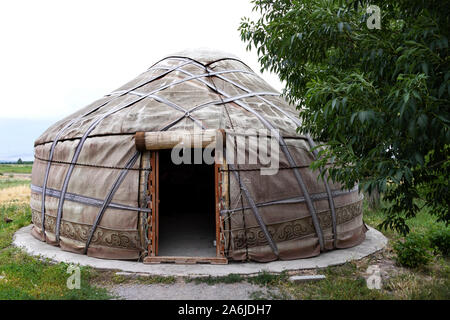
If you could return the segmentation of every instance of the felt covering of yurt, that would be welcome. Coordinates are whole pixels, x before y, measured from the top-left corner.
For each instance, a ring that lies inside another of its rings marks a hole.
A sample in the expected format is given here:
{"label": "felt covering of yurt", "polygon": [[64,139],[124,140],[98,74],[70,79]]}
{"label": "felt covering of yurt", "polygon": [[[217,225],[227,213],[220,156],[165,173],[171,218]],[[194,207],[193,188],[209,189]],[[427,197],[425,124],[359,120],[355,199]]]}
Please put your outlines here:
{"label": "felt covering of yurt", "polygon": [[[227,163],[222,173],[228,175],[228,197],[221,210],[224,255],[231,260],[250,260],[262,262],[312,257],[329,250],[352,247],[364,241],[366,229],[362,215],[362,196],[356,187],[351,190],[343,190],[341,185],[319,178],[319,172],[308,168],[317,155],[312,149],[314,142],[307,136],[296,132],[300,122],[296,108],[285,100],[266,82],[235,56],[217,51],[194,50],[181,52],[165,57],[129,82],[48,128],[35,142],[35,159],[32,172],[31,205],[34,237],[65,250],[100,258],[115,259],[140,259],[148,254],[148,217],[152,214],[145,199],[141,176],[151,170],[144,158],[146,153],[136,149],[135,136],[136,132],[187,132],[197,130],[221,129],[228,134],[226,148],[235,148],[233,132],[272,130],[280,147],[278,172],[273,175],[261,175],[262,164]],[[257,149],[249,144],[245,152],[249,155]]]}

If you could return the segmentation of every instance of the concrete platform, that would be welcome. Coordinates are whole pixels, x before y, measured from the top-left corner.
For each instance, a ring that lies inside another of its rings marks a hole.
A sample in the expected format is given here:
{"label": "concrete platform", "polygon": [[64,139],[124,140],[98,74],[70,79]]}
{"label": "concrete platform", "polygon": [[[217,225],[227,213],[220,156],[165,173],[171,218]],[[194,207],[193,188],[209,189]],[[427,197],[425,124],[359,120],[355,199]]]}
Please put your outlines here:
{"label": "concrete platform", "polygon": [[13,245],[24,249],[28,254],[50,259],[56,262],[63,262],[77,264],[84,266],[89,266],[100,269],[104,269],[121,270],[126,272],[141,273],[145,273],[153,275],[170,276],[224,276],[232,273],[246,275],[255,274],[264,271],[278,273],[287,270],[296,270],[320,268],[341,264],[353,260],[358,260],[384,248],[387,243],[387,238],[380,232],[372,228],[366,233],[366,240],[359,245],[351,248],[331,251],[312,258],[286,261],[277,261],[266,263],[250,263],[232,262],[227,265],[214,265],[204,264],[186,265],[166,264],[146,265],[140,262],[116,260],[107,260],[89,257],[87,256],[63,251],[58,247],[51,246],[32,237],[30,233],[31,226],[27,226],[17,231],[13,240]]}

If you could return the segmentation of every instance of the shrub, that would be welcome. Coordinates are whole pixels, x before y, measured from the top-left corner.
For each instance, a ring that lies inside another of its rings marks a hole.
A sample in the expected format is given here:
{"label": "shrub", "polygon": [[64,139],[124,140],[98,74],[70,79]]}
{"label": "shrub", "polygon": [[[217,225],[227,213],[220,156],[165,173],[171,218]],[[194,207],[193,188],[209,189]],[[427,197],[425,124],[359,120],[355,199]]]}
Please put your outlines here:
{"label": "shrub", "polygon": [[430,231],[428,236],[430,243],[431,248],[432,248],[436,251],[437,251],[446,256],[449,256],[450,250],[450,228],[446,227],[437,227],[439,228],[435,228]]}
{"label": "shrub", "polygon": [[416,268],[428,264],[431,260],[431,255],[429,251],[430,243],[427,237],[421,234],[414,234],[410,233],[405,237],[404,241],[398,241],[394,243],[393,247],[395,252],[397,256],[396,259],[399,264],[406,267],[412,268]]}

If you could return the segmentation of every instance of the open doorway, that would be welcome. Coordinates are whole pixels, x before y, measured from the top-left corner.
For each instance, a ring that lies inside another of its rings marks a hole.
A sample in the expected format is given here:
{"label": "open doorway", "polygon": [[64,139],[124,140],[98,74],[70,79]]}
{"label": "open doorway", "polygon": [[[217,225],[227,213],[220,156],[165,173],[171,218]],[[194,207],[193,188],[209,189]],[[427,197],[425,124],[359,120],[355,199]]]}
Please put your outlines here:
{"label": "open doorway", "polygon": [[[215,242],[216,238],[215,178],[214,165],[200,164],[174,164],[171,159],[171,150],[159,150],[159,192],[158,227],[159,225],[158,256],[210,257],[216,256]],[[195,149],[191,149],[193,155]]]}

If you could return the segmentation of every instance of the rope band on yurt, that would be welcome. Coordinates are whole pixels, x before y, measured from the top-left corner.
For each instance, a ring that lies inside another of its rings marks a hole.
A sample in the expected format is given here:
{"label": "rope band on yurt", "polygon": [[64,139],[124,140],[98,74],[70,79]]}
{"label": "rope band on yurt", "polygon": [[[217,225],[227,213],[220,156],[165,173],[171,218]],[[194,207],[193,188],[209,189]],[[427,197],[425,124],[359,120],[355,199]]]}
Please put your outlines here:
{"label": "rope band on yurt", "polygon": [[[328,183],[328,178],[326,174],[323,177],[323,179],[326,191],[328,197],[328,201],[331,213],[332,221],[333,243],[333,248],[336,248],[337,244],[337,222],[333,193],[332,193]],[[308,142],[312,150],[313,157],[317,160],[318,158],[318,152],[317,152],[315,143],[309,135],[307,135]],[[323,169],[319,168],[321,174],[323,174]]]}
{"label": "rope band on yurt", "polygon": [[[234,130],[234,126],[230,115],[226,104],[221,94],[217,93],[218,92],[217,87],[212,77],[212,75],[210,78],[211,82],[214,86],[214,91],[218,96],[225,111],[232,130]],[[245,259],[248,260],[249,258],[248,246],[247,231],[244,210],[242,210],[242,221],[244,230],[245,244],[245,255],[246,253]],[[237,177],[239,186],[241,186],[241,178],[239,170],[239,164],[237,164]],[[242,194],[242,190],[240,187],[239,197],[241,204],[242,209],[244,206],[243,198]],[[237,146],[237,140],[235,135],[234,138],[234,145]],[[206,71],[209,72],[209,68],[205,67]],[[225,145],[223,150],[224,154],[226,154],[225,149]],[[231,228],[231,220],[227,220],[230,222],[230,230]],[[226,140],[226,135],[225,138]],[[231,242],[230,240],[229,243]]]}
{"label": "rope band on yurt", "polygon": [[[83,167],[97,168],[102,169],[118,170],[122,170],[126,168],[122,166],[109,166],[93,164],[81,163],[79,162],[75,163],[67,161],[62,161],[45,159],[37,156],[34,158],[40,161],[60,164],[73,165]],[[145,171],[151,171],[151,169],[145,168],[130,168],[127,170],[132,171],[140,171],[138,172]]]}
{"label": "rope band on yurt", "polygon": [[[279,254],[278,248],[267,228],[259,213],[259,211],[254,202],[251,196],[244,183],[238,177],[238,175],[237,171],[233,171],[234,174],[237,180],[239,181],[240,185],[240,189],[243,191],[246,198],[251,207],[259,226],[260,227],[272,250],[278,258]],[[231,164],[228,165],[233,168],[234,166]]]}
{"label": "rope band on yurt", "polygon": [[101,221],[102,218],[105,211],[108,207],[111,202],[113,197],[128,173],[128,169],[134,166],[141,152],[135,152],[131,158],[127,163],[124,170],[122,170],[117,178],[113,184],[98,213],[90,231],[88,238],[85,245],[84,254],[86,254],[93,237],[98,225]]}
{"label": "rope band on yurt", "polygon": [[[51,165],[51,161],[50,160],[47,164],[43,185],[41,196],[41,213],[42,231],[44,239],[45,240],[46,239],[45,226],[45,208],[46,192],[49,174]],[[52,144],[49,155],[49,158],[52,159],[56,145],[56,142],[65,130],[67,128],[71,126],[74,121],[71,121],[65,125],[62,130],[59,131],[53,143]]]}
{"label": "rope band on yurt", "polygon": [[[258,203],[256,203],[256,207],[262,207],[274,205],[287,204],[301,203],[305,202],[305,197],[294,197],[292,198],[284,199]],[[353,192],[357,192],[359,188],[355,188],[351,190],[336,190],[331,192],[332,196],[336,197],[337,196],[345,195]],[[311,199],[315,201],[319,200],[328,199],[328,193],[324,192],[326,193],[321,193],[311,194]],[[240,207],[242,208],[226,209],[220,211],[224,214],[227,213],[232,213],[243,210],[250,209],[250,207]]]}
{"label": "rope band on yurt", "polygon": [[[247,231],[247,226],[245,217],[244,204],[242,194],[241,184],[242,184],[241,180],[240,173],[239,171],[235,171],[237,172],[238,183],[240,187],[240,199],[242,211],[242,219],[244,231],[245,240],[246,260],[250,259],[249,258],[249,251]],[[231,220],[229,220],[230,222],[230,231],[231,229]],[[265,238],[269,241],[269,239]]]}
{"label": "rope band on yurt", "polygon": [[[187,117],[190,117],[192,112],[197,111],[200,109],[207,107],[211,105],[220,105],[229,103],[239,99],[256,96],[263,95],[271,95],[276,96],[280,95],[278,93],[268,92],[259,92],[255,93],[247,94],[228,98],[229,99],[208,102],[195,107],[191,109],[186,111],[184,115],[176,119],[167,125],[167,127],[170,127]],[[134,92],[129,94],[134,94],[138,96],[144,96],[146,95],[142,93],[138,93]]]}
{"label": "rope band on yurt", "polygon": [[[86,116],[98,110],[110,102],[126,94],[126,91],[123,94],[108,100],[103,103],[92,110],[90,110],[81,115],[77,118],[73,119],[66,124],[57,134],[52,144],[49,156],[50,161],[47,165],[45,174],[41,197],[42,198],[41,209],[42,232],[45,240],[45,201],[46,191],[51,164],[51,160],[53,160],[54,151],[59,139],[64,132],[76,122]],[[175,70],[184,66],[191,63],[189,61],[183,63],[156,76],[149,80],[147,80],[142,83],[133,87],[128,91],[132,91],[137,89],[174,71]]]}
{"label": "rope band on yurt", "polygon": [[[66,193],[66,200],[91,206],[101,207],[103,203],[103,200],[85,196],[83,196],[71,193]],[[139,212],[140,211],[144,211],[150,213],[152,209],[145,209],[137,207],[130,206],[114,203],[110,203],[109,208]],[[60,191],[48,188],[46,190],[46,196],[48,196],[59,199],[61,195]],[[32,184],[31,187],[31,191],[38,193],[42,193],[42,187],[36,186]]]}

